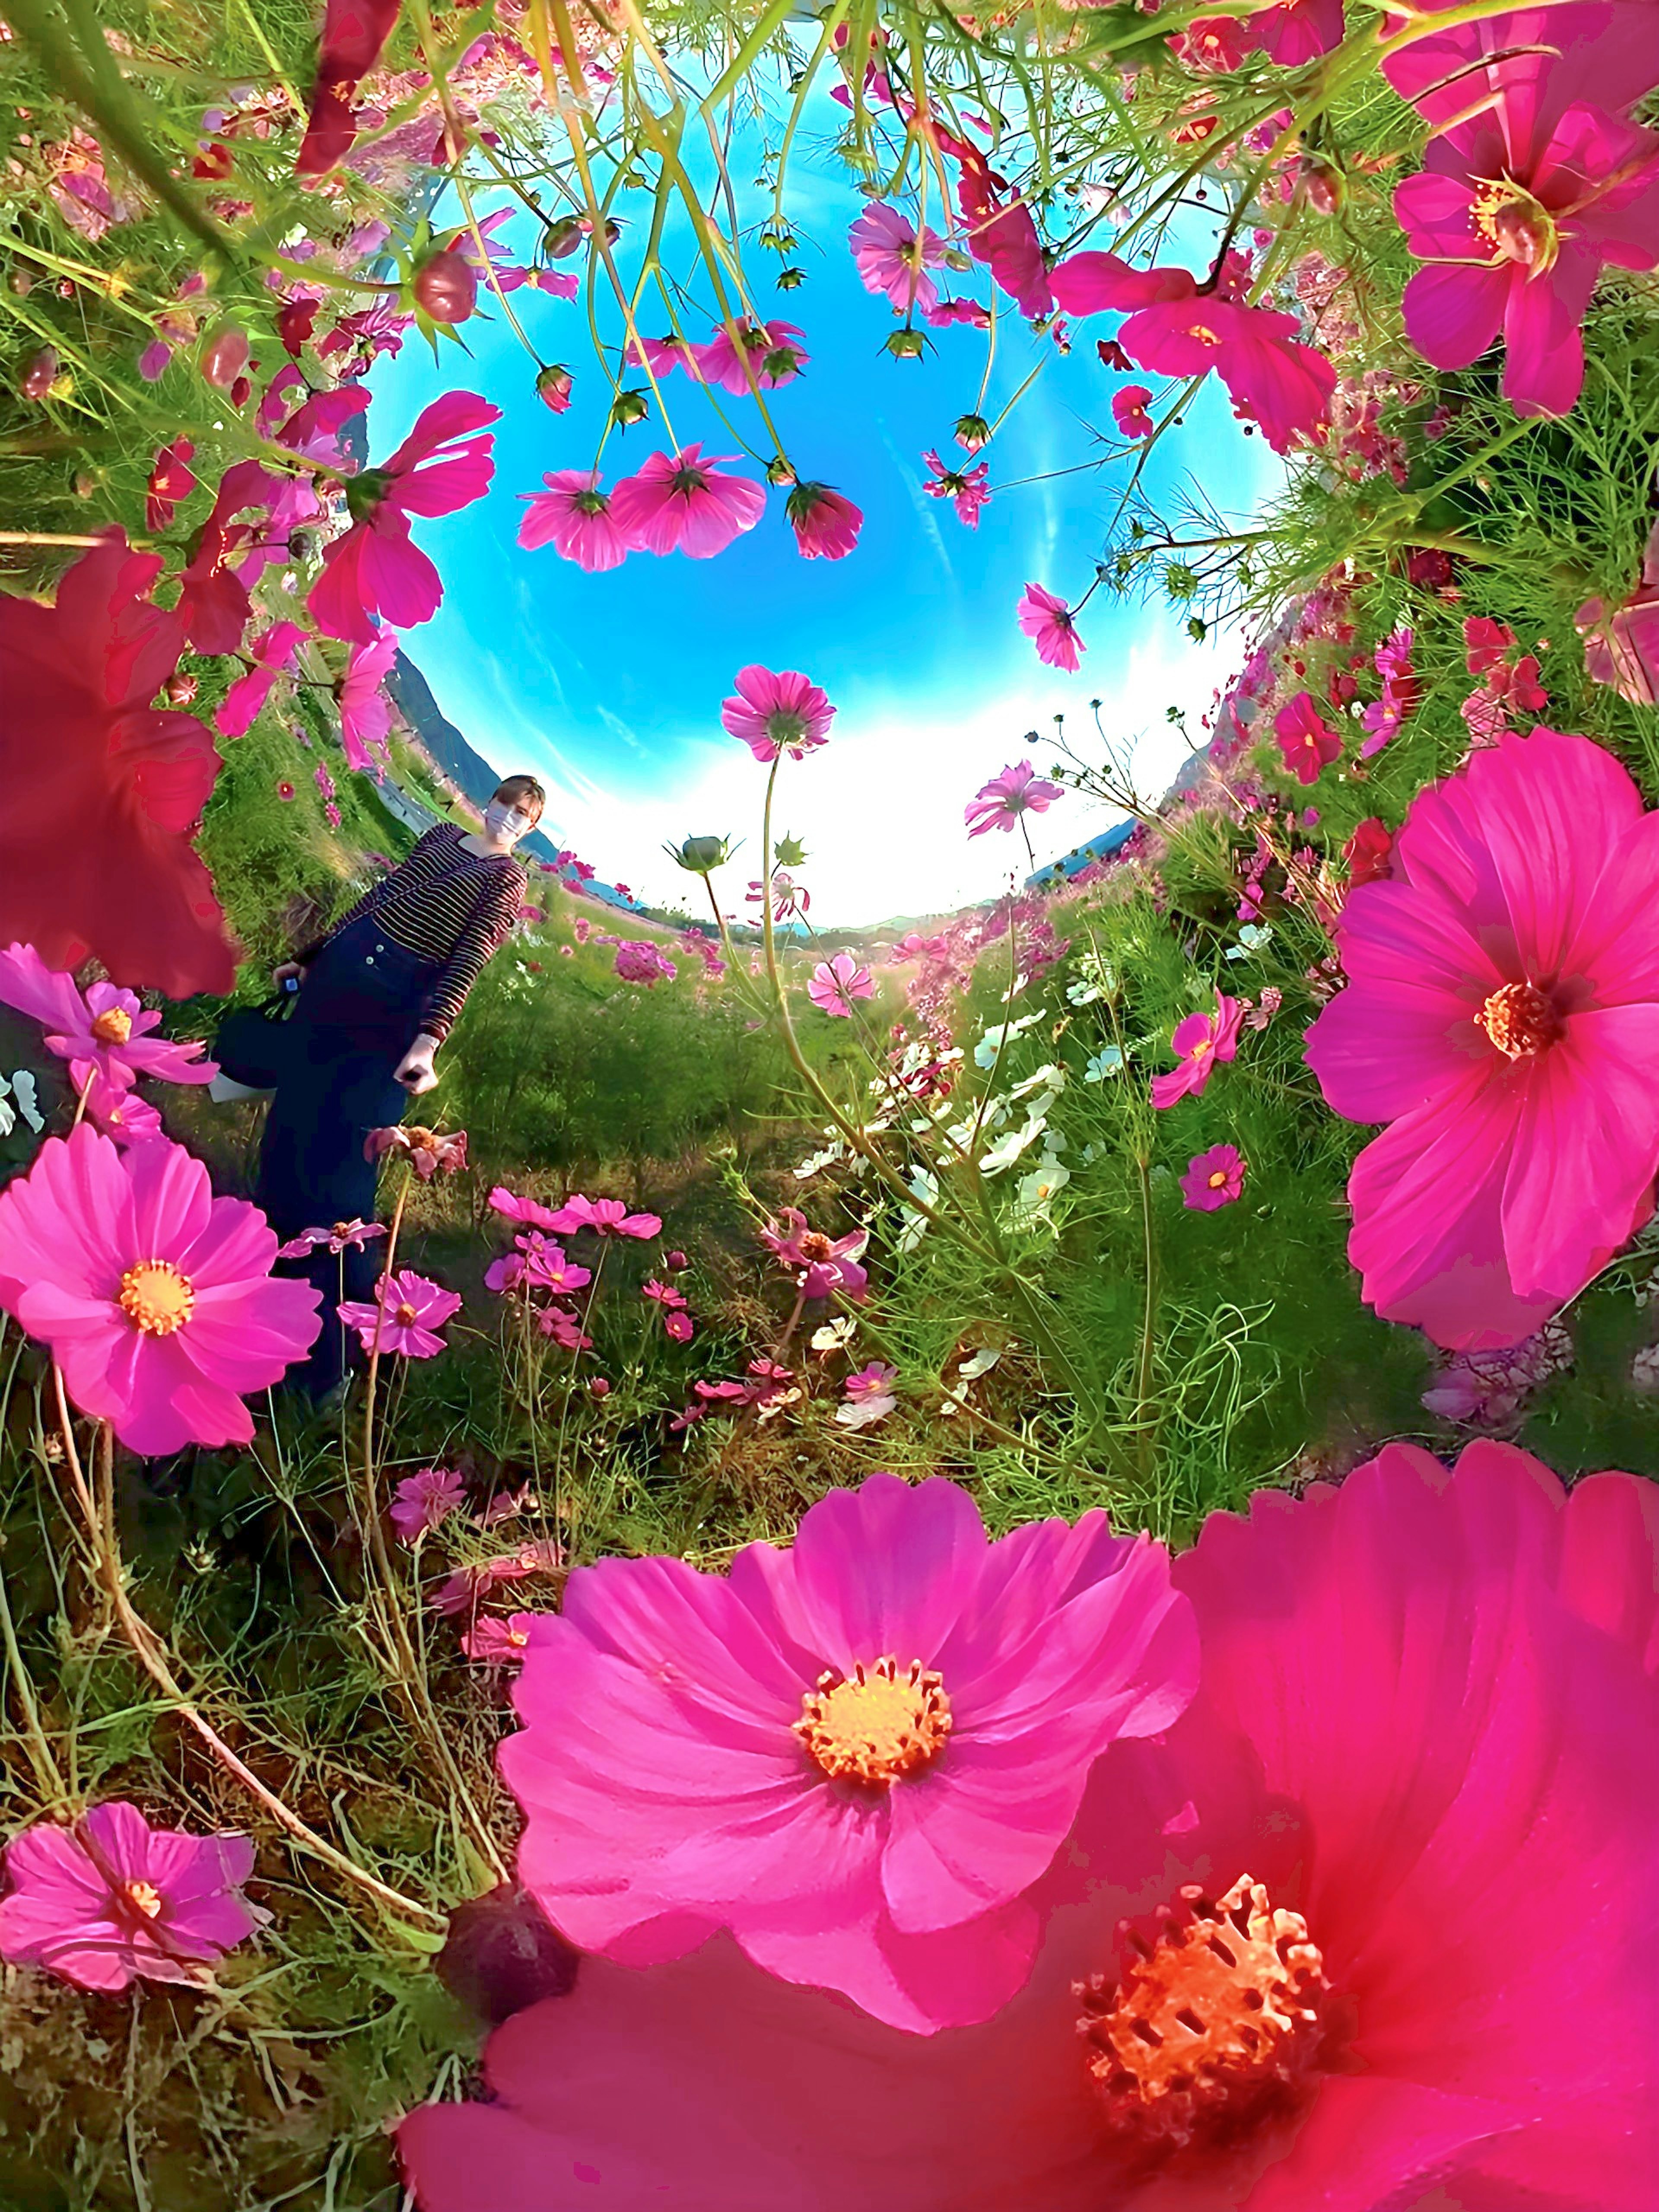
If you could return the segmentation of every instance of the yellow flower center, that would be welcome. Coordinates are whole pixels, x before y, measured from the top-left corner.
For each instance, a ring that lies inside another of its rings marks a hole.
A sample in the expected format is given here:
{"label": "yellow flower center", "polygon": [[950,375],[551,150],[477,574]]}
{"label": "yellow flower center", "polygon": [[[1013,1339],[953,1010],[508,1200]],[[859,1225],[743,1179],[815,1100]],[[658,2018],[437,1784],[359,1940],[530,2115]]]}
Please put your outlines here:
{"label": "yellow flower center", "polygon": [[1213,329],[1201,323],[1192,323],[1188,327],[1188,335],[1207,348],[1218,347],[1222,343],[1220,337]]}
{"label": "yellow flower center", "polygon": [[1474,228],[1503,258],[1522,265],[1534,277],[1549,272],[1559,257],[1560,238],[1553,216],[1531,192],[1510,179],[1481,179],[1470,209]]}
{"label": "yellow flower center", "polygon": [[1231,2140],[1257,2122],[1295,2107],[1319,2061],[1331,2027],[1331,1998],[1320,1953],[1299,1914],[1274,1908],[1266,1887],[1245,1875],[1216,1903],[1194,1885],[1179,1892],[1184,1918],[1166,1909],[1166,1924],[1154,1944],[1130,1933],[1126,1968],[1115,1984],[1101,1975],[1074,1985],[1089,2069],[1115,2130],[1140,2152],[1176,2152],[1197,2142]]}
{"label": "yellow flower center", "polygon": [[124,1045],[130,1038],[132,1029],[132,1018],[127,1012],[118,1007],[112,1007],[98,1015],[91,1024],[91,1036],[100,1045]]}
{"label": "yellow flower center", "polygon": [[1206,1037],[1197,1042],[1192,1048],[1190,1057],[1195,1060],[1201,1058],[1213,1050],[1213,1039]]}
{"label": "yellow flower center", "polygon": [[123,1274],[118,1295],[119,1305],[143,1334],[163,1336],[173,1334],[189,1321],[196,1296],[189,1280],[172,1264],[156,1258],[137,1263]]}
{"label": "yellow flower center", "polygon": [[1561,1036],[1563,1024],[1550,999],[1534,984],[1525,982],[1505,985],[1488,997],[1474,1019],[1493,1045],[1511,1060],[1537,1056]]}
{"label": "yellow flower center", "polygon": [[1214,1189],[1223,1187],[1227,1180],[1226,1171],[1218,1170],[1212,1173],[1208,1179],[1207,1188]]}
{"label": "yellow flower center", "polygon": [[158,1890],[147,1881],[135,1879],[123,1882],[119,1887],[119,1893],[136,1911],[147,1919],[156,1919],[162,1909],[163,1900]]}
{"label": "yellow flower center", "polygon": [[896,1659],[884,1655],[869,1667],[859,1662],[849,1679],[828,1671],[803,1698],[802,1717],[793,1725],[811,1759],[827,1777],[884,1790],[897,1779],[925,1769],[939,1756],[951,1732],[952,1719],[940,1676],[914,1662],[901,1674]]}
{"label": "yellow flower center", "polygon": [[410,1303],[405,1302],[401,1304],[397,1310],[395,1318],[398,1325],[406,1328],[412,1327],[416,1323],[418,1317],[416,1307]]}

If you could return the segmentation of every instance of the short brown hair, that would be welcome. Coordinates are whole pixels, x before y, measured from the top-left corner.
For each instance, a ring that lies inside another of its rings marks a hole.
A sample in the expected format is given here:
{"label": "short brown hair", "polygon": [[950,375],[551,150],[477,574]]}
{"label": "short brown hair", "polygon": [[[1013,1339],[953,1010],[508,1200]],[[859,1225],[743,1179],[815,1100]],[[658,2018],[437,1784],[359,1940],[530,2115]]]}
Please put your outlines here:
{"label": "short brown hair", "polygon": [[523,797],[533,802],[536,816],[538,819],[545,806],[546,794],[544,787],[534,776],[521,773],[509,775],[498,785],[494,797],[516,799]]}

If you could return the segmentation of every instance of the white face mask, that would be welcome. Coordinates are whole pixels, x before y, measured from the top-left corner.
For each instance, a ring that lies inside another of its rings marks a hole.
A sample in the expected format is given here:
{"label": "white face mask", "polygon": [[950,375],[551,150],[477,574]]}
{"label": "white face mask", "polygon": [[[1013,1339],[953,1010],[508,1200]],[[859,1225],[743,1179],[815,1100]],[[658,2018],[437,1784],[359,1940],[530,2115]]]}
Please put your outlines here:
{"label": "white face mask", "polygon": [[515,842],[533,826],[530,817],[514,807],[495,800],[485,811],[483,818],[486,830],[492,836],[504,836]]}

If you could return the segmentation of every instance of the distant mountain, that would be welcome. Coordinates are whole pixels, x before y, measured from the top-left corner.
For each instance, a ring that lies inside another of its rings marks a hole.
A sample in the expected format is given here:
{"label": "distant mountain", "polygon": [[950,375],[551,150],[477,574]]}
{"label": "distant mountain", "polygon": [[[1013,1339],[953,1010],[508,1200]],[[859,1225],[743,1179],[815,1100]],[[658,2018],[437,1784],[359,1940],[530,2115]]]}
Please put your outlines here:
{"label": "distant mountain", "polygon": [[[386,690],[397,708],[440,770],[481,811],[501,783],[501,773],[483,758],[439,708],[425,678],[405,653],[399,652],[386,680]],[[554,860],[557,848],[538,830],[521,840],[522,849],[539,860]]]}

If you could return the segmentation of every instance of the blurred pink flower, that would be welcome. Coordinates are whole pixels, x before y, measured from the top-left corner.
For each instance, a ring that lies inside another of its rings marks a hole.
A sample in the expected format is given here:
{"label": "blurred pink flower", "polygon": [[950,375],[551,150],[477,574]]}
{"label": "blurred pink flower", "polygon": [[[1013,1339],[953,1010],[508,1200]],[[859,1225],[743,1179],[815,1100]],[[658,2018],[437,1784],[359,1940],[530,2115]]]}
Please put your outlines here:
{"label": "blurred pink flower", "polygon": [[896,311],[908,317],[915,307],[925,311],[937,303],[937,287],[927,270],[944,259],[946,244],[925,226],[921,232],[896,209],[881,201],[872,201],[849,228],[848,242],[862,283],[868,293],[886,296]]}
{"label": "blurred pink flower", "polygon": [[378,1160],[390,1155],[407,1161],[421,1182],[430,1182],[438,1173],[453,1174],[466,1169],[467,1137],[465,1131],[440,1132],[418,1125],[397,1124],[370,1130],[362,1148],[365,1160]]}
{"label": "blurred pink flower", "polygon": [[861,509],[831,487],[819,482],[800,482],[789,492],[786,502],[787,519],[794,531],[800,555],[805,558],[841,559],[851,552],[857,544],[864,519]]}
{"label": "blurred pink flower", "polygon": [[854,1011],[852,1000],[872,997],[875,988],[870,969],[860,963],[853,954],[844,951],[814,968],[807,986],[808,996],[811,1003],[825,1013],[836,1017],[850,1017]]}
{"label": "blurred pink flower", "polygon": [[970,837],[984,834],[994,828],[1010,833],[1024,812],[1042,812],[1064,794],[1062,786],[1038,778],[1030,759],[1005,767],[1000,775],[982,787],[963,812]]}
{"label": "blurred pink flower", "polygon": [[153,1035],[163,1020],[161,1012],[143,1009],[137,995],[103,980],[90,984],[83,996],[70,975],[47,968],[32,945],[15,943],[0,952],[0,1000],[43,1024],[47,1049],[69,1062],[71,1081],[77,1094],[90,1082],[105,1095],[125,1092],[142,1076],[183,1084],[206,1084],[217,1072],[216,1064],[202,1057],[206,1048],[200,1040],[173,1042]]}
{"label": "blurred pink flower", "polygon": [[517,543],[532,550],[550,543],[562,557],[574,561],[590,573],[608,571],[618,566],[635,547],[617,525],[611,513],[611,495],[598,488],[598,471],[573,469],[546,473],[543,480],[548,489],[543,493],[518,495],[528,504],[520,523]]}
{"label": "blurred pink flower", "polygon": [[1237,1201],[1242,1195],[1247,1168],[1246,1161],[1233,1145],[1219,1144],[1193,1158],[1180,1182],[1185,1206],[1190,1210],[1214,1211]]}
{"label": "blurred pink flower", "polygon": [[373,70],[398,18],[402,0],[325,0],[316,73],[309,99],[307,125],[295,162],[295,175],[304,179],[325,176],[350,152],[358,125],[351,104],[361,80]]}
{"label": "blurred pink flower", "polygon": [[1275,738],[1287,769],[1305,787],[1317,782],[1325,768],[1341,757],[1342,737],[1323,720],[1310,693],[1300,690],[1274,717]]}
{"label": "blurred pink flower", "polygon": [[[1579,100],[1563,110],[1504,87],[1483,99],[1480,75],[1466,64],[1467,106],[1461,118],[1429,142],[1423,170],[1396,186],[1394,204],[1409,252],[1427,264],[1407,283],[1403,304],[1407,336],[1434,368],[1461,370],[1480,358],[1502,331],[1506,343],[1502,391],[1520,416],[1566,414],[1577,400],[1585,370],[1580,325],[1603,266],[1646,271],[1659,263],[1659,137],[1593,100]],[[1622,47],[1632,73],[1653,40],[1651,21],[1644,18],[1601,39],[1600,85],[1631,97],[1620,76]]]}
{"label": "blurred pink flower", "polygon": [[216,726],[222,736],[231,739],[244,735],[261,711],[277,677],[291,665],[297,648],[308,634],[301,624],[277,621],[254,638],[249,649],[254,665],[232,684],[216,715]]}
{"label": "blurred pink flower", "polygon": [[1054,303],[1048,265],[1030,210],[1002,176],[994,172],[977,149],[934,125],[934,135],[941,150],[959,163],[956,200],[964,221],[967,244],[973,259],[988,265],[996,283],[1012,298],[1023,315],[1034,319],[1047,314]]}
{"label": "blurred pink flower", "polygon": [[537,1616],[518,1612],[503,1620],[493,1615],[479,1615],[461,1638],[461,1648],[466,1657],[474,1663],[499,1667],[521,1665],[531,1640],[531,1626]]}
{"label": "blurred pink flower", "polygon": [[1350,1261],[1362,1273],[1364,1297],[1386,1318],[1419,1326],[1445,1348],[1480,1352],[1518,1343],[1576,1295],[1653,1213],[1659,1103],[1651,1073],[1659,1048],[1659,846],[1637,786],[1613,756],[1583,737],[1540,729],[1477,753],[1465,769],[1419,793],[1393,844],[1393,878],[1349,891],[1336,938],[1349,982],[1310,1030],[1306,1054],[1329,1105],[1348,1119],[1389,1125],[1358,1156],[1350,1182]]}
{"label": "blurred pink flower", "polygon": [[672,1285],[666,1285],[653,1278],[647,1280],[641,1287],[641,1296],[671,1309],[683,1308],[686,1303],[684,1294]]}
{"label": "blurred pink flower", "polygon": [[783,321],[767,323],[743,320],[739,325],[744,351],[741,358],[729,332],[724,326],[718,327],[711,341],[694,349],[703,380],[741,398],[749,395],[752,383],[770,390],[792,381],[810,360],[804,345],[804,334],[799,327]]}
{"label": "blurred pink flower", "polygon": [[556,1234],[573,1234],[585,1228],[602,1236],[616,1233],[641,1241],[657,1237],[662,1227],[660,1218],[650,1212],[630,1212],[623,1200],[608,1198],[591,1200],[575,1192],[547,1217],[545,1226]]}
{"label": "blurred pink flower", "polygon": [[642,336],[628,339],[624,350],[625,360],[636,365],[648,367],[653,376],[659,380],[681,368],[695,381],[702,381],[702,370],[698,357],[698,349],[690,342],[671,333],[658,340]]}
{"label": "blurred pink flower", "polygon": [[383,1275],[376,1285],[374,1303],[345,1301],[336,1308],[340,1322],[358,1331],[364,1352],[422,1358],[434,1357],[446,1349],[446,1340],[437,1333],[459,1310],[463,1302],[460,1296],[406,1268],[389,1277]]}
{"label": "blurred pink flower", "polygon": [[663,1311],[663,1326],[667,1335],[675,1341],[684,1343],[691,1341],[695,1334],[695,1324],[689,1312],[681,1310],[669,1309]]}
{"label": "blurred pink flower", "polygon": [[1189,69],[1231,73],[1252,54],[1260,53],[1281,66],[1296,67],[1319,58],[1340,44],[1344,33],[1344,0],[1282,0],[1282,4],[1263,8],[1243,17],[1201,18],[1192,22],[1170,43]]}
{"label": "blurred pink flower", "polygon": [[1066,604],[1038,584],[1028,582],[1018,607],[1018,623],[1022,632],[1033,641],[1039,659],[1045,664],[1076,673],[1085,646],[1077,632],[1073,616]]}
{"label": "blurred pink flower", "polygon": [[721,726],[749,745],[757,761],[769,763],[785,752],[796,760],[825,743],[836,710],[822,689],[798,671],[775,672],[753,663],[739,670],[734,682],[736,693],[722,702]]}
{"label": "blurred pink flower", "polygon": [[135,1805],[118,1800],[92,1807],[69,1827],[40,1820],[14,1837],[4,1851],[9,1891],[0,1903],[0,1957],[12,1965],[39,1967],[85,1989],[113,1992],[125,1990],[136,1977],[163,1983],[201,1984],[208,1969],[271,1918],[270,1913],[246,1901],[240,1888],[253,1872],[256,1850],[251,1838],[237,1834],[196,1835],[153,1827]]}
{"label": "blurred pink flower", "polygon": [[1136,440],[1151,438],[1157,427],[1146,407],[1152,396],[1150,388],[1139,383],[1122,386],[1113,396],[1110,404],[1115,426],[1122,436]]}
{"label": "blurred pink flower", "polygon": [[399,628],[428,621],[442,600],[442,582],[433,562],[411,542],[410,517],[447,515],[483,496],[493,477],[493,433],[486,427],[500,420],[501,410],[476,394],[452,391],[423,410],[410,434],[387,461],[348,479],[345,491],[353,526],[325,549],[322,572],[308,595],[307,607],[324,635],[367,647],[376,641],[375,617]]}
{"label": "blurred pink flower", "polygon": [[1017,1899],[1060,1848],[1094,1759],[1112,1741],[1165,1727],[1189,1700],[1197,1674],[1188,1610],[1172,1595],[1166,1555],[1145,1539],[1114,1539],[1098,1510],[1075,1528],[1052,1520],[991,1543],[969,1496],[952,1483],[875,1474],[855,1490],[835,1490],[803,1516],[789,1551],[750,1545],[722,1576],[698,1573],[678,1559],[613,1559],[571,1573],[560,1613],[540,1621],[514,1700],[526,1727],[501,1747],[501,1768],[527,1815],[520,1871],[555,1926],[578,1945],[640,1963],[683,1954],[722,1926],[769,1973],[840,1990],[876,2015],[923,2032],[987,2016],[1024,1981],[1038,1930]]}
{"label": "blurred pink flower", "polygon": [[611,495],[611,521],[630,544],[663,556],[678,549],[693,559],[715,556],[758,521],[766,506],[763,489],[747,479],[718,474],[714,464],[726,456],[702,457],[701,445],[692,444],[676,455],[660,452],[649,456],[636,475],[618,483]]}
{"label": "blurred pink flower", "polygon": [[354,647],[337,688],[342,744],[349,767],[357,772],[381,773],[374,757],[373,748],[384,747],[391,727],[392,705],[383,689],[384,679],[398,657],[401,641],[394,631],[381,629],[368,645]]}
{"label": "blurred pink flower", "polygon": [[239,1199],[213,1196],[206,1168],[171,1139],[141,1142],[125,1152],[83,1122],[65,1139],[46,1139],[27,1174],[0,1190],[0,1305],[54,1353],[71,1401],[89,1418],[110,1420],[119,1440],[145,1456],[173,1453],[188,1443],[247,1443],[254,1431],[244,1395],[274,1385],[318,1336],[320,1293],[307,1284],[270,1277],[278,1243],[259,1209]]}
{"label": "blurred pink flower", "polygon": [[170,526],[174,509],[198,488],[198,482],[188,465],[196,452],[192,441],[179,436],[157,452],[148,483],[145,527],[153,535],[164,532]]}
{"label": "blurred pink flower", "polygon": [[614,958],[615,972],[621,980],[649,988],[660,980],[673,981],[678,972],[676,963],[666,956],[653,940],[620,940],[617,945]]}
{"label": "blurred pink flower", "polygon": [[989,463],[982,461],[961,471],[947,468],[934,450],[929,449],[923,457],[933,479],[923,485],[924,491],[931,497],[951,500],[959,520],[970,528],[976,528],[981,511],[991,502],[992,495],[988,486]]}
{"label": "blurred pink flower", "polygon": [[1586,671],[1594,682],[1612,687],[1631,702],[1646,707],[1659,703],[1659,525],[1656,525],[1646,543],[1638,580],[1621,604],[1609,611],[1600,597],[1589,599],[1577,610],[1574,623],[1584,641]]}
{"label": "blurred pink flower", "polygon": [[394,1487],[388,1516],[401,1540],[413,1544],[419,1537],[434,1528],[465,1503],[465,1488],[463,1477],[457,1470],[425,1468],[402,1479]]}
{"label": "blurred pink flower", "polygon": [[1151,1086],[1151,1101],[1155,1109],[1168,1109],[1185,1096],[1202,1093],[1217,1063],[1235,1059],[1243,1012],[1243,1003],[1218,992],[1214,1012],[1196,1012],[1183,1018],[1175,1028],[1170,1043],[1180,1064],[1176,1069],[1153,1078]]}

